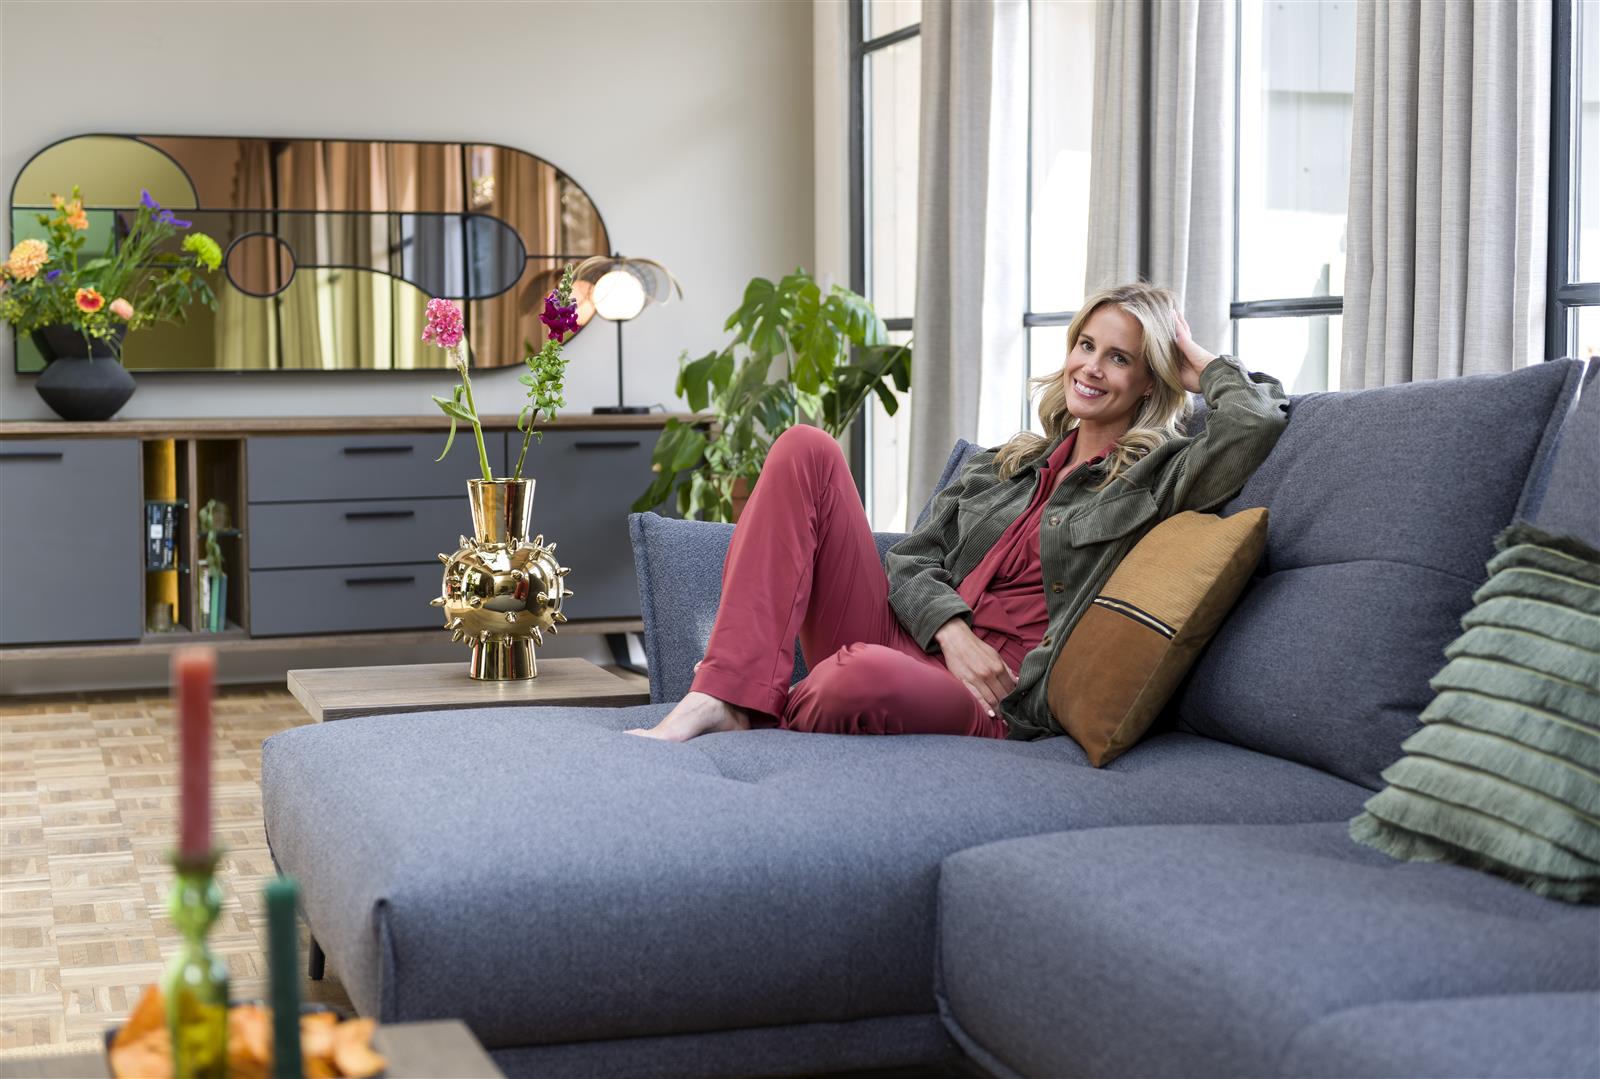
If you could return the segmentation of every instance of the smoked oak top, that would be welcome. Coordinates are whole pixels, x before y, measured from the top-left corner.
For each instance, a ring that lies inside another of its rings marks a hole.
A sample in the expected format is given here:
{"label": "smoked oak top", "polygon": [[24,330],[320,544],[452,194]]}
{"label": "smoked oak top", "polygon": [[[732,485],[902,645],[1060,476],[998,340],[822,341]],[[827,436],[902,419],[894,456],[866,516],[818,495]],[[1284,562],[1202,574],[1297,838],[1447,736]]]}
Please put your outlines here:
{"label": "smoked oak top", "polygon": [[453,663],[293,670],[287,673],[288,689],[316,722],[370,715],[502,706],[559,705],[618,707],[649,703],[648,690],[628,683],[588,661],[575,658],[537,659],[537,678],[519,681],[482,681],[469,678],[466,656]]}

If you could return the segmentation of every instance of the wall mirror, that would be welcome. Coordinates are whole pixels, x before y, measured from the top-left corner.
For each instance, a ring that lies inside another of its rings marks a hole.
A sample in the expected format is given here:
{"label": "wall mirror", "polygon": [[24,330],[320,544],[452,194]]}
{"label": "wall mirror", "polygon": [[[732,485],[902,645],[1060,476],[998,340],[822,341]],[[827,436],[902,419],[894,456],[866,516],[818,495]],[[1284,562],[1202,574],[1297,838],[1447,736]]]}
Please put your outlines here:
{"label": "wall mirror", "polygon": [[[57,142],[34,155],[14,182],[11,201],[13,242],[45,234],[36,217],[51,210],[51,196],[80,187],[91,224],[83,254],[103,253],[126,229],[144,190],[223,246],[223,267],[211,277],[218,308],[192,307],[187,325],[159,325],[127,337],[122,360],[130,370],[404,370],[448,367],[444,351],[420,342],[427,299],[441,295],[462,303],[474,367],[497,367],[521,363],[524,340],[543,340],[538,314],[564,263],[611,251],[606,228],[592,200],[571,177],[533,154],[495,144],[87,134]],[[17,340],[16,367],[19,373],[42,371],[46,361],[26,335]],[[594,315],[586,295],[578,295],[580,327]]]}

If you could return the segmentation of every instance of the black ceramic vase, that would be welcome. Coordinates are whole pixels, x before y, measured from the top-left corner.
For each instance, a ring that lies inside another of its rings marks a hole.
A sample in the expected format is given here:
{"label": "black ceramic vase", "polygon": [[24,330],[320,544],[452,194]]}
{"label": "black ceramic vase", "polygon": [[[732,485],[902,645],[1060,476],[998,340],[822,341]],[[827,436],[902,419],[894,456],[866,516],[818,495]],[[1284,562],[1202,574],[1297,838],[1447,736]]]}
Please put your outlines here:
{"label": "black ceramic vase", "polygon": [[72,327],[53,326],[34,331],[33,337],[41,352],[52,358],[36,382],[37,392],[56,414],[68,421],[98,421],[112,418],[135,392],[137,382],[116,357],[116,347],[123,337],[120,331],[114,341],[96,339],[88,341]]}

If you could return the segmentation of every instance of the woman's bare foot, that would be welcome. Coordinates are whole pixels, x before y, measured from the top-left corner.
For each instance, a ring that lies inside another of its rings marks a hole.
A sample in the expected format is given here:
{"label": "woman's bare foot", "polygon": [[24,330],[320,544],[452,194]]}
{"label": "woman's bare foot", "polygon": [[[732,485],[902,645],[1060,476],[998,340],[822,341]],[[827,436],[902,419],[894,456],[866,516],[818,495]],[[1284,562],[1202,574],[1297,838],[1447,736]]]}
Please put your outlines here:
{"label": "woman's bare foot", "polygon": [[675,742],[682,742],[706,733],[750,729],[749,715],[745,710],[708,694],[691,691],[652,729],[630,729],[626,733]]}

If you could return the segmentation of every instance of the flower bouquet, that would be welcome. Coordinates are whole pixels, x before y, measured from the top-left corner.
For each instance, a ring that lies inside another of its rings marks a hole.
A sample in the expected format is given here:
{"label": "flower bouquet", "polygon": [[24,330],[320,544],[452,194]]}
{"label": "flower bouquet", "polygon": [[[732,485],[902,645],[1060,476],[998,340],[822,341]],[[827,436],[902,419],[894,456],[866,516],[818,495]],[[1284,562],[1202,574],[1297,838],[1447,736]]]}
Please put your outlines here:
{"label": "flower bouquet", "polygon": [[27,238],[15,245],[0,272],[0,317],[24,334],[50,327],[68,327],[83,337],[89,350],[99,340],[119,354],[123,334],[159,322],[183,322],[190,303],[200,301],[215,309],[216,300],[203,275],[220,267],[222,252],[216,241],[203,233],[189,232],[175,251],[168,242],[192,225],[161,206],[146,190],[126,232],[104,255],[85,259],[83,249],[91,223],[76,186],[70,200],[54,195],[55,213],[36,216],[48,238]]}
{"label": "flower bouquet", "polygon": [[[528,368],[518,379],[526,387],[528,400],[519,413],[517,429],[525,434],[512,479],[521,479],[526,452],[533,436],[543,437],[534,425],[541,419],[552,420],[565,401],[563,394],[566,360],[562,353],[563,346],[579,328],[576,303],[573,297],[574,264],[566,266],[556,288],[546,295],[540,320],[546,327],[547,339],[537,350],[531,342],[524,342],[524,362]],[[468,423],[473,429],[483,480],[494,480],[483,439],[482,428],[473,396],[464,337],[464,323],[461,309],[448,299],[436,298],[428,302],[423,340],[445,349],[460,379],[450,398],[435,396],[431,398],[450,419],[450,431],[440,461],[450,451],[458,422]]]}
{"label": "flower bouquet", "polygon": [[162,206],[146,191],[126,230],[118,214],[104,254],[83,251],[92,225],[76,185],[70,199],[53,195],[55,213],[36,215],[46,235],[19,240],[0,269],[0,317],[21,333],[29,334],[52,361],[35,384],[40,396],[62,417],[71,420],[104,420],[114,415],[134,392],[135,382],[119,362],[124,334],[157,322],[185,322],[189,304],[200,301],[215,309],[216,299],[203,275],[220,267],[223,252],[215,240],[200,232],[188,232],[177,246],[170,242],[193,225]]}

